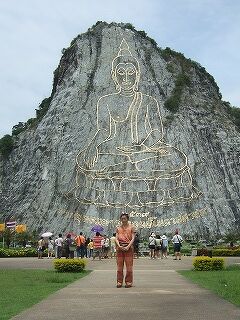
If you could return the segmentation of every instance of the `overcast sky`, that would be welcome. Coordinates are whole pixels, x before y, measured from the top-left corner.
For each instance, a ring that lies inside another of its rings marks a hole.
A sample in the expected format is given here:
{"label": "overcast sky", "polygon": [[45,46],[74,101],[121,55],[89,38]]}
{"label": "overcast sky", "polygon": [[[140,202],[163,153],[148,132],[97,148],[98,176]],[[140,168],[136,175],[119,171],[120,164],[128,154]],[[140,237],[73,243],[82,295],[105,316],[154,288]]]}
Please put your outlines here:
{"label": "overcast sky", "polygon": [[154,38],[161,48],[169,47],[200,63],[215,79],[225,100],[236,106],[240,106],[240,1],[236,0],[99,0],[0,0],[0,39],[1,43],[0,56],[0,137],[6,134],[11,134],[11,127],[19,122],[24,122],[35,115],[35,110],[43,99],[50,95],[52,87],[53,73],[59,62],[61,55],[61,49],[68,47],[72,39],[85,31],[99,20],[110,22],[128,22],[133,24],[137,30],[145,30],[150,37]]}

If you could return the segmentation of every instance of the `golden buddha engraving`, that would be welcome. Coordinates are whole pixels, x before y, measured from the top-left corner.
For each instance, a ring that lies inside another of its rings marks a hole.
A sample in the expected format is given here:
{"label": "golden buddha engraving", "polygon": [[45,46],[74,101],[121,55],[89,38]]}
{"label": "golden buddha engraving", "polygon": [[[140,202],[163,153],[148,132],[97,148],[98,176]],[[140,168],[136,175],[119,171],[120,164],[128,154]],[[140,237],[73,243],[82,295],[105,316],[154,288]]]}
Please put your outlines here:
{"label": "golden buddha engraving", "polygon": [[190,201],[198,195],[197,189],[193,187],[191,174],[186,155],[178,149],[164,142],[162,122],[158,100],[137,90],[140,78],[140,69],[139,62],[132,55],[124,38],[120,46],[118,54],[113,60],[111,74],[116,87],[116,92],[100,97],[97,103],[97,129],[93,138],[87,147],[79,152],[76,159],[77,169],[75,198],[82,203],[104,206],[137,208],[144,207],[155,207]]}

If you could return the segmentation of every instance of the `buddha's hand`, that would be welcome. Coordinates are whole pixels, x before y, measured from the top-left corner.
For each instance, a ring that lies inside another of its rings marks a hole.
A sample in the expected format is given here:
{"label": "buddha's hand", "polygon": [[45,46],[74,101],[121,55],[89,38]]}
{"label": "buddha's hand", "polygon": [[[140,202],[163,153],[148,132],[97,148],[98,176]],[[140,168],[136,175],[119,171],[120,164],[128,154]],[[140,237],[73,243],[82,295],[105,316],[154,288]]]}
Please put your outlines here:
{"label": "buddha's hand", "polygon": [[128,146],[122,146],[115,148],[118,150],[125,153],[129,153],[140,152],[144,150],[145,149],[143,145],[132,145]]}
{"label": "buddha's hand", "polygon": [[85,155],[85,160],[86,166],[90,169],[92,169],[94,167],[95,163],[97,160],[98,155],[98,151],[96,147],[90,147],[86,150]]}

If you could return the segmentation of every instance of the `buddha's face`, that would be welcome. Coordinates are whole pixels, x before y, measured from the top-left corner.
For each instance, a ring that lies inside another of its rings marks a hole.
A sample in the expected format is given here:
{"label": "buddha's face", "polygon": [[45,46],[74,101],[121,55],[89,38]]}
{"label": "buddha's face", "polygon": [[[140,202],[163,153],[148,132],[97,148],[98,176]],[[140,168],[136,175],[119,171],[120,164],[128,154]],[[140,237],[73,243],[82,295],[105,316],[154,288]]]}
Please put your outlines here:
{"label": "buddha's face", "polygon": [[137,71],[135,66],[131,63],[120,63],[116,66],[115,73],[116,80],[120,87],[125,90],[128,90],[133,88],[136,82],[137,76]]}

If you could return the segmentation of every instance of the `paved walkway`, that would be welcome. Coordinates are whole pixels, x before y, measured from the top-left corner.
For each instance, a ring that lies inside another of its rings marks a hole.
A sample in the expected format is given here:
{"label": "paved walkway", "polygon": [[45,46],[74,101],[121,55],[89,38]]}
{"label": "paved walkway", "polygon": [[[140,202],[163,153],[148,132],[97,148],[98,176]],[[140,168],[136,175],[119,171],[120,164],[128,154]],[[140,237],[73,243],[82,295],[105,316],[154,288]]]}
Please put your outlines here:
{"label": "paved walkway", "polygon": [[[178,269],[187,269],[191,268],[191,258],[185,256],[182,261],[173,261],[171,257],[167,260],[150,260],[146,258],[141,258],[135,261],[134,287],[129,289],[123,288],[119,289],[115,288],[115,282],[116,268],[114,260],[94,261],[89,262],[88,269],[94,270],[90,275],[67,286],[31,308],[12,318],[16,320],[59,320],[64,319],[103,320],[113,319],[120,320],[142,320],[157,320],[161,319],[168,320],[178,319],[183,320],[240,320],[240,309],[211,293],[207,290],[201,288],[187,280],[175,271]],[[14,259],[0,259],[0,267],[6,267],[15,263],[15,267],[26,267],[51,268],[51,261],[44,259],[40,261],[33,258],[28,259]],[[240,258],[231,261],[234,262],[240,262]]]}

